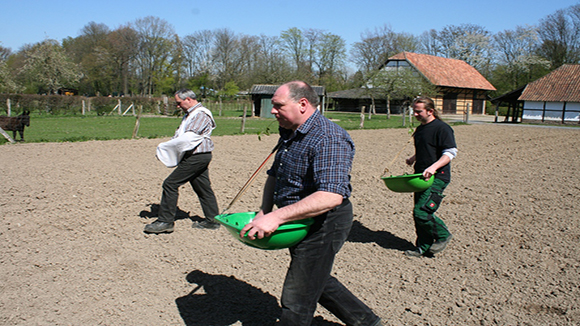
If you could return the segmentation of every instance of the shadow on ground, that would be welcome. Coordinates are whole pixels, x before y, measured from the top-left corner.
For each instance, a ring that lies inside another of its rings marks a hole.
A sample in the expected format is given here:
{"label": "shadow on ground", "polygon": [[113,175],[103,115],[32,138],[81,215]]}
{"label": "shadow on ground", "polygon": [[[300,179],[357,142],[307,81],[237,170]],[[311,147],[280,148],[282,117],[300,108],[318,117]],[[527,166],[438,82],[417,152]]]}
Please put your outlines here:
{"label": "shadow on ground", "polygon": [[[159,204],[150,204],[147,206],[150,206],[150,211],[149,211],[144,210],[139,213],[140,218],[156,218],[158,215],[159,210],[160,206]],[[190,216],[190,212],[188,212],[181,210],[178,206],[175,218],[175,220],[188,219],[192,220],[193,221],[201,221],[204,219],[203,218],[197,215],[193,216]]]}
{"label": "shadow on ground", "polygon": [[[244,326],[264,326],[275,325],[277,320],[281,313],[276,297],[232,276],[214,275],[197,270],[189,273],[185,278],[196,287],[187,295],[176,299],[176,305],[186,326],[228,326],[239,322]],[[340,324],[327,321],[318,315],[313,322],[312,326],[339,326]]]}
{"label": "shadow on ground", "polygon": [[401,238],[387,231],[375,231],[368,228],[358,221],[356,219],[353,224],[347,241],[352,242],[369,243],[374,242],[378,245],[386,249],[392,249],[402,251],[415,249],[414,245],[410,241]]}

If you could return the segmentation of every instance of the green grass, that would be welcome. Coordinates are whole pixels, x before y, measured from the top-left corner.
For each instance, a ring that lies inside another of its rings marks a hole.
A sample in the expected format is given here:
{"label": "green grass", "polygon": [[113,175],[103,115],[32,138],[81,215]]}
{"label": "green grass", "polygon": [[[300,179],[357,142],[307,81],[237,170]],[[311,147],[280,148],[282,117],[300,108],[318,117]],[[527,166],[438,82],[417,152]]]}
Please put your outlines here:
{"label": "green grass", "polygon": [[[131,139],[136,122],[136,118],[132,116],[40,116],[31,115],[31,127],[26,127],[24,133],[26,142],[69,142],[97,140]],[[160,138],[172,136],[181,121],[180,117],[145,116],[140,118],[140,124],[137,136],[141,138]],[[242,110],[223,110],[220,117],[218,112],[213,112],[218,127],[213,132],[213,136],[232,135],[241,135]],[[250,134],[261,135],[269,133],[277,133],[278,125],[275,119],[255,118],[247,117],[243,134]],[[373,115],[371,119],[366,115],[363,129],[403,128],[401,115],[394,115],[389,119],[384,115]],[[360,125],[360,114],[356,113],[332,112],[327,112],[326,116],[347,130],[358,130]],[[0,145],[8,142],[4,137],[0,137]],[[12,136],[12,132],[8,131],[8,135]],[[415,127],[419,124],[414,120]]]}

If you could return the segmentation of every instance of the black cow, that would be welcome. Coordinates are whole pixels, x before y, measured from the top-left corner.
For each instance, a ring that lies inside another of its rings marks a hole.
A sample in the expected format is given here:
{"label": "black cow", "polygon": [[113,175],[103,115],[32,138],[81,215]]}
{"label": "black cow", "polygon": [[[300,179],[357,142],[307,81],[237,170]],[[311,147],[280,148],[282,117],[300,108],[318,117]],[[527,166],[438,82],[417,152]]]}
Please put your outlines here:
{"label": "black cow", "polygon": [[14,117],[0,116],[0,128],[6,131],[13,131],[13,137],[15,141],[17,132],[20,134],[20,141],[24,141],[23,135],[25,126],[30,126],[30,111],[25,110],[20,116]]}

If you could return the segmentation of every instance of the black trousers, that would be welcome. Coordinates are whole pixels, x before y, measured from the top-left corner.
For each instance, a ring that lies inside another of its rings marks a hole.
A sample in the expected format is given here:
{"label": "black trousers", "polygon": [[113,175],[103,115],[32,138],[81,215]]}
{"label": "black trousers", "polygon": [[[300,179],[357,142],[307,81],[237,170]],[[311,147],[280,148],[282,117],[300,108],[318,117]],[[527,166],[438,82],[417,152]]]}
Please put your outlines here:
{"label": "black trousers", "polygon": [[279,326],[306,326],[311,325],[318,302],[347,325],[352,326],[358,326],[379,325],[380,319],[372,310],[352,293],[338,280],[331,273],[335,257],[345,242],[351,229],[353,218],[353,212],[352,205],[348,199],[341,204],[327,213],[321,225],[315,222],[306,238],[295,246],[290,248],[291,260],[284,283],[281,298],[282,311]]}
{"label": "black trousers", "polygon": [[219,214],[217,202],[215,195],[211,187],[208,168],[212,158],[212,153],[200,153],[198,154],[186,154],[182,160],[174,170],[165,180],[163,184],[163,190],[158,217],[158,220],[165,222],[174,222],[177,209],[179,187],[189,182],[199,199],[205,218],[214,222],[214,217]]}

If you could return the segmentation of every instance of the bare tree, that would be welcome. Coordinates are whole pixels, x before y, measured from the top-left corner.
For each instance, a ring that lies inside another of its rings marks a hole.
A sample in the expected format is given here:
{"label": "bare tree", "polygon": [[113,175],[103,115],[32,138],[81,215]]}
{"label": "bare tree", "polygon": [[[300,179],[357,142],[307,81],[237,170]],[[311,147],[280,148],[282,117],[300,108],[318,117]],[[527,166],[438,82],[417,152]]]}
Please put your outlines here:
{"label": "bare tree", "polygon": [[185,63],[186,59],[184,53],[184,47],[179,36],[176,33],[174,36],[173,46],[171,54],[171,71],[174,77],[167,79],[172,81],[172,90],[166,90],[171,91],[185,88],[187,79],[185,69]]}
{"label": "bare tree", "polygon": [[305,59],[308,53],[307,49],[306,40],[301,30],[295,27],[282,32],[281,34],[282,46],[291,59],[296,69],[297,77],[304,77],[302,75],[305,68],[304,68],[307,64]]}
{"label": "bare tree", "polygon": [[325,84],[328,86],[337,82],[345,68],[346,54],[346,43],[340,36],[330,33],[324,33],[321,37],[319,42],[316,47],[317,51],[317,58],[316,62],[318,73],[318,78],[319,84]]}
{"label": "bare tree", "polygon": [[259,57],[260,39],[255,36],[241,35],[239,39],[239,46],[238,50],[239,60],[240,63],[238,69],[237,74],[233,79],[240,88],[249,89],[253,81],[255,70],[257,69],[259,62]]}
{"label": "bare tree", "polygon": [[449,25],[445,27],[438,34],[437,38],[441,48],[441,54],[448,58],[459,59],[465,61],[478,70],[482,70],[488,68],[493,54],[492,52],[490,32],[481,26],[470,24],[463,24],[458,26],[454,25]]}
{"label": "bare tree", "polygon": [[377,69],[386,62],[389,57],[398,53],[405,51],[413,52],[418,48],[419,44],[418,40],[413,35],[406,33],[395,33],[389,25],[383,26],[372,31],[367,31],[361,35],[361,42],[356,42],[351,50],[351,59],[363,73],[373,71]]}
{"label": "bare tree", "polygon": [[258,63],[256,66],[255,77],[255,83],[274,84],[281,83],[286,80],[290,74],[290,65],[287,61],[281,44],[282,42],[280,38],[276,36],[268,36],[261,34],[258,40],[258,51],[257,55]]}
{"label": "bare tree", "polygon": [[324,32],[319,29],[306,29],[303,33],[304,38],[306,41],[306,45],[307,49],[306,50],[307,56],[306,64],[307,68],[311,73],[313,70],[313,66],[317,60],[319,49],[319,45],[321,40],[324,36]]}
{"label": "bare tree", "polygon": [[441,46],[438,40],[438,32],[434,29],[430,30],[422,33],[419,38],[420,46],[420,51],[425,54],[437,56],[441,55]]}
{"label": "bare tree", "polygon": [[185,61],[186,71],[186,76],[189,78],[199,75],[209,74],[213,70],[212,57],[212,49],[214,42],[214,35],[215,33],[209,30],[201,30],[184,37],[182,42],[184,51],[183,54],[186,59]]}
{"label": "bare tree", "polygon": [[137,32],[129,26],[121,26],[108,35],[108,42],[110,46],[110,55],[115,67],[114,69],[117,80],[116,86],[118,91],[122,90],[123,94],[129,94],[129,84],[131,73],[131,63],[135,58],[138,53],[138,40],[139,40]]}
{"label": "bare tree", "polygon": [[533,72],[539,68],[546,69],[551,65],[549,61],[538,56],[536,53],[540,45],[537,28],[533,26],[517,26],[515,30],[507,30],[497,33],[494,37],[494,45],[498,54],[498,64],[505,67],[505,72],[504,79],[508,79],[512,90],[520,86],[528,83],[539,76]]}
{"label": "bare tree", "polygon": [[136,20],[131,26],[137,33],[139,37],[139,51],[136,57],[138,66],[138,72],[144,84],[141,92],[150,96],[155,92],[156,83],[171,72],[166,69],[169,62],[171,51],[173,47],[173,40],[175,33],[173,26],[166,21],[157,17],[149,16],[144,18]]}
{"label": "bare tree", "polygon": [[552,14],[541,20],[538,31],[542,44],[539,50],[539,54],[552,62],[552,70],[566,63],[578,63],[580,60],[580,5],[576,5],[564,10],[559,10]]}
{"label": "bare tree", "polygon": [[235,75],[240,63],[238,54],[239,40],[237,35],[230,29],[225,28],[215,31],[214,45],[212,57],[215,69],[214,74],[216,78],[217,85],[220,89],[223,88],[228,81],[232,80]]}

